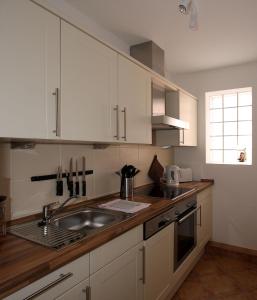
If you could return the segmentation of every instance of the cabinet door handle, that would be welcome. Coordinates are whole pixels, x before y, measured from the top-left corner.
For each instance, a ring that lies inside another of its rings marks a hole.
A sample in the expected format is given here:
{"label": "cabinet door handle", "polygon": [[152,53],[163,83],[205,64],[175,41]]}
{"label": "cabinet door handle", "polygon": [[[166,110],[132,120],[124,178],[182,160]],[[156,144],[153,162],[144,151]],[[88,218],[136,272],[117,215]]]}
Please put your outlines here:
{"label": "cabinet door handle", "polygon": [[199,226],[202,227],[202,209],[201,205],[197,208],[197,212],[199,209],[200,213],[200,221]]}
{"label": "cabinet door handle", "polygon": [[117,104],[114,108],[114,111],[116,111],[116,135],[114,135],[114,139],[115,137],[118,141],[119,139],[119,107]]}
{"label": "cabinet door handle", "polygon": [[182,133],[182,140],[179,141],[181,142],[179,143],[184,144],[184,129],[181,129]]}
{"label": "cabinet door handle", "polygon": [[126,125],[127,121],[127,111],[125,106],[124,109],[122,111],[124,114],[124,136],[122,137],[124,140],[125,142],[127,139],[127,126],[126,128],[127,124]]}
{"label": "cabinet door handle", "polygon": [[82,290],[83,292],[83,294],[84,292],[86,296],[86,300],[91,300],[91,288],[92,287],[88,286],[86,288]]}
{"label": "cabinet door handle", "polygon": [[53,130],[53,133],[55,133],[57,137],[60,137],[60,105],[59,101],[60,103],[59,94],[59,88],[56,88],[54,92],[53,91],[52,95],[55,96],[56,106],[56,119],[55,130]]}
{"label": "cabinet door handle", "polygon": [[145,254],[145,246],[144,246],[139,250],[142,251],[142,277],[140,279],[144,285],[145,283],[145,257],[146,259]]}
{"label": "cabinet door handle", "polygon": [[60,277],[54,281],[30,295],[23,299],[24,300],[30,300],[35,298],[44,293],[48,290],[52,288],[62,282],[73,276],[73,273],[70,272],[66,274],[60,274]]}

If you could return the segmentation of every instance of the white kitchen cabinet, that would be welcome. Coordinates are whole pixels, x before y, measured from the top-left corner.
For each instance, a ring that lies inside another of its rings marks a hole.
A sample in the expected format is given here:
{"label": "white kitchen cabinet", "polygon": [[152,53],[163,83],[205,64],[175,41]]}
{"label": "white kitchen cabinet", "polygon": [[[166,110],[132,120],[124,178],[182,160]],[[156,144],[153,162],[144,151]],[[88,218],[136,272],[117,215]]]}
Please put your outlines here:
{"label": "white kitchen cabinet", "polygon": [[197,245],[199,248],[203,248],[207,242],[211,239],[212,233],[212,190],[213,189],[209,188],[197,194],[197,205],[199,209],[198,208],[197,223]]}
{"label": "white kitchen cabinet", "polygon": [[180,119],[189,123],[189,129],[171,130],[160,130],[156,131],[155,140],[155,144],[159,146],[197,146],[197,99],[187,94],[182,91],[174,91],[166,94],[166,113],[171,116]]}
{"label": "white kitchen cabinet", "polygon": [[119,110],[121,115],[119,119],[119,125],[120,141],[131,143],[139,143],[150,144],[152,143],[151,106],[151,79],[149,73],[126,58],[120,55],[119,54],[118,69],[118,100]]}
{"label": "white kitchen cabinet", "polygon": [[153,300],[160,299],[164,293],[168,290],[170,283],[171,278],[173,271],[174,249],[174,222],[147,240],[145,242],[145,275],[144,296],[144,300]]}
{"label": "white kitchen cabinet", "polygon": [[0,0],[0,36],[1,40],[0,47],[0,103],[1,107],[0,112],[0,137],[33,138],[56,138],[56,119],[57,114],[56,109],[56,102],[55,90],[60,87],[60,19],[47,11],[28,0]]}
{"label": "white kitchen cabinet", "polygon": [[62,139],[68,140],[110,142],[115,140],[114,136],[116,133],[116,114],[114,109],[117,104],[117,53],[80,30],[62,20],[61,25],[61,123],[61,133]]}
{"label": "white kitchen cabinet", "polygon": [[89,300],[90,290],[89,279],[85,279],[87,280],[84,280],[80,283],[75,286],[62,295],[56,298],[56,300]]}
{"label": "white kitchen cabinet", "polygon": [[90,276],[91,300],[137,300],[143,300],[143,241],[140,244],[133,248],[129,250],[119,257],[98,271],[94,274]]}

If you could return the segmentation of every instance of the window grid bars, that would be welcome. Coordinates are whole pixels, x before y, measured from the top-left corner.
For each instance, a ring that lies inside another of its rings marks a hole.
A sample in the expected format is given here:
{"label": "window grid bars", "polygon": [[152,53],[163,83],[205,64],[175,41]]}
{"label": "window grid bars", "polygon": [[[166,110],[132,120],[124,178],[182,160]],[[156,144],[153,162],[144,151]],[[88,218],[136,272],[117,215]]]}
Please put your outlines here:
{"label": "window grid bars", "polygon": [[[246,135],[240,135],[238,134],[239,130],[239,107],[252,107],[252,103],[251,105],[238,105],[239,103],[239,92],[236,92],[236,106],[226,107],[224,107],[224,94],[222,94],[222,103],[221,108],[210,108],[209,106],[209,111],[214,110],[222,109],[222,121],[216,121],[218,122],[213,121],[209,121],[209,124],[218,123],[222,124],[222,135],[220,136],[214,136],[210,135],[210,137],[221,137],[222,139],[222,149],[209,148],[209,151],[222,151],[222,162],[223,164],[225,159],[224,156],[226,150],[231,151],[236,151],[239,149],[230,148],[232,149],[225,149],[224,146],[224,136],[225,138],[224,129],[224,123],[229,122],[236,122],[237,132],[237,134],[235,135],[226,135],[226,137],[234,136],[235,137],[236,135],[237,142],[237,146],[239,142],[239,136],[251,136],[249,137],[253,136],[248,134]],[[237,115],[237,119],[233,121],[224,121],[224,109],[228,109],[229,108],[236,108]],[[253,120],[240,120],[240,122],[252,121]]]}

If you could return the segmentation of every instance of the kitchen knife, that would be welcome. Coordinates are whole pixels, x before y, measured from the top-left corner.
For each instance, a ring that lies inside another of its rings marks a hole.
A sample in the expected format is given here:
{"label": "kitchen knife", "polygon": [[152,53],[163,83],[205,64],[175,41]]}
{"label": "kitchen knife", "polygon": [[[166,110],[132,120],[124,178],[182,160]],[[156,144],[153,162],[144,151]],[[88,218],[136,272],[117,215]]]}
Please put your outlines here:
{"label": "kitchen knife", "polygon": [[63,194],[63,187],[62,172],[62,167],[59,166],[58,169],[57,174],[56,189],[56,195],[58,196],[62,196]]}
{"label": "kitchen knife", "polygon": [[73,195],[73,189],[74,191],[73,186],[74,185],[73,178],[73,160],[71,157],[70,161],[70,165],[69,180],[69,185],[70,197],[74,196]]}
{"label": "kitchen knife", "polygon": [[82,158],[82,196],[86,196],[86,159],[84,155]]}
{"label": "kitchen knife", "polygon": [[76,174],[75,189],[75,194],[78,196],[80,193],[79,181],[78,166],[78,161],[76,158]]}

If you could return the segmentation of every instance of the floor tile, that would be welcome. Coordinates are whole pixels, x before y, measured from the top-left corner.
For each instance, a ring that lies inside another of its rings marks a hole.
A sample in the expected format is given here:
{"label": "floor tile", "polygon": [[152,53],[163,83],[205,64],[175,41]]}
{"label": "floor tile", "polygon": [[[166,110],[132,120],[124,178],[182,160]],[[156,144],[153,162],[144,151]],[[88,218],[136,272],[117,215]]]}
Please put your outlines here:
{"label": "floor tile", "polygon": [[213,300],[257,300],[257,266],[249,256],[217,250],[215,247],[208,247],[206,252],[192,271],[182,285],[175,295],[171,300],[206,300],[204,299]]}

